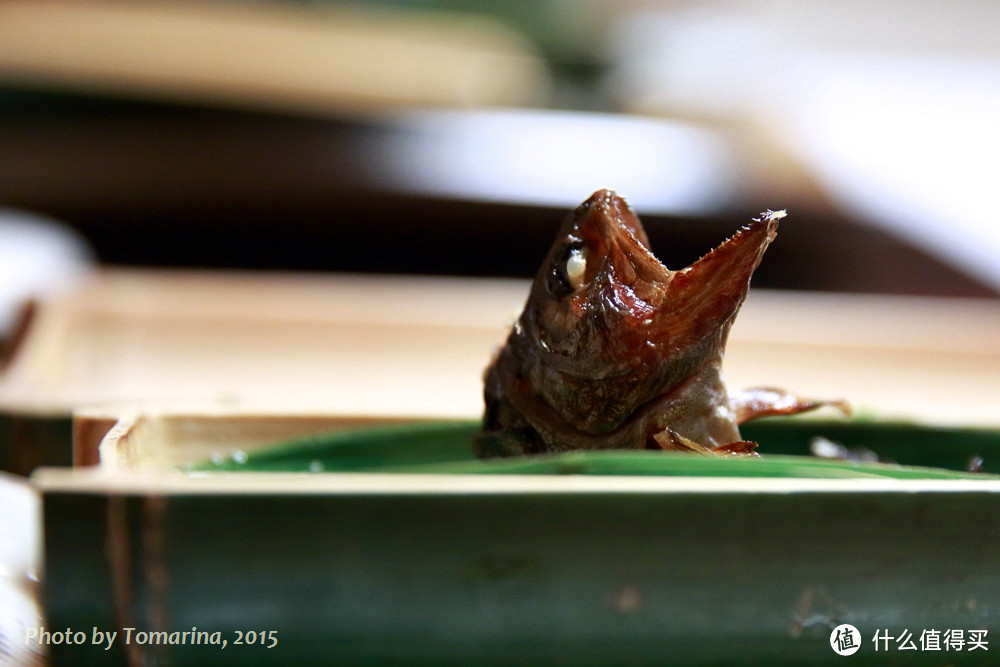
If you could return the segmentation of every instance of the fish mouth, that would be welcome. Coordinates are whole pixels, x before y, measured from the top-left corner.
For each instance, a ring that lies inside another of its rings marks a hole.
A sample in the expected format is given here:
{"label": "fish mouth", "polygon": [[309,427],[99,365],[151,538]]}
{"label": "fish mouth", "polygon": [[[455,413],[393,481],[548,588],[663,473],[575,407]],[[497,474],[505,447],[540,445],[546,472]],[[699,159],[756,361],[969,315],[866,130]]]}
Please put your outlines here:
{"label": "fish mouth", "polygon": [[759,265],[764,253],[776,235],[779,220],[786,216],[785,211],[772,211],[768,210],[700,259],[680,271],[672,272],[664,299],[657,309],[657,324],[661,335],[681,346],[703,338],[713,331],[721,331],[723,345],[726,333],[748,293],[752,276]]}
{"label": "fish mouth", "polygon": [[605,189],[596,192],[572,213],[571,219],[574,227],[572,236],[579,239],[583,250],[586,267],[581,286],[608,283],[610,278],[625,285],[634,286],[640,281],[652,283],[667,280],[670,272],[652,253],[648,237],[638,217],[624,199],[611,190]]}
{"label": "fish mouth", "polygon": [[614,322],[605,324],[645,333],[649,340],[668,341],[674,349],[690,344],[734,318],[748,291],[751,277],[776,233],[779,220],[786,215],[784,211],[766,211],[688,267],[675,271],[669,269],[655,257],[641,223],[626,201],[609,189],[596,191],[570,218],[574,228],[565,236],[579,240],[583,269],[570,301],[571,310],[580,318],[597,311],[614,310]]}
{"label": "fish mouth", "polygon": [[767,211],[691,265],[674,272],[653,256],[645,230],[627,202],[611,190],[598,190],[568,216],[535,281],[529,303],[521,319],[526,336],[538,341],[538,351],[552,368],[569,377],[599,381],[636,375],[639,367],[656,369],[646,389],[659,393],[687,377],[701,359],[724,347],[730,326],[749,289],[750,280],[785,213]]}

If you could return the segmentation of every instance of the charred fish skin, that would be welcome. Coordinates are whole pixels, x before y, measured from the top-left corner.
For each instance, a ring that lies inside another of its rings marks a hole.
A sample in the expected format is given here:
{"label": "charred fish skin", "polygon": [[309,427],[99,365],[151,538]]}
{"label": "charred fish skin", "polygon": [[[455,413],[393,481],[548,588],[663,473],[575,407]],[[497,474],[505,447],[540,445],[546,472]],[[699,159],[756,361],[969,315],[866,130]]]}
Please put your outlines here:
{"label": "charred fish skin", "polygon": [[480,456],[503,456],[583,449],[711,449],[740,443],[737,419],[720,373],[728,332],[749,290],[750,278],[775,235],[782,212],[766,212],[689,267],[671,272],[653,255],[639,219],[624,200],[611,190],[599,190],[569,215],[535,277],[523,312],[486,372],[484,425],[475,445]]}

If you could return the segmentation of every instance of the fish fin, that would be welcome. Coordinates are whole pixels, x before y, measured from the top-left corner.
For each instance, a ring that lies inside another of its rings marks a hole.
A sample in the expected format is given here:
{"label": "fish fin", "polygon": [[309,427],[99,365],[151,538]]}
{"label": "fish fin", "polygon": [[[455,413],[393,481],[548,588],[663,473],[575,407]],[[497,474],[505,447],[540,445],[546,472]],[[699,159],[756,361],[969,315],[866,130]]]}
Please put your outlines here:
{"label": "fish fin", "polygon": [[756,451],[758,447],[758,443],[753,441],[747,441],[744,440],[717,446],[711,449],[712,453],[724,456],[749,456],[760,457],[760,454]]}
{"label": "fish fin", "polygon": [[757,443],[748,441],[740,441],[712,447],[707,447],[687,438],[668,428],[652,435],[652,439],[661,450],[668,451],[681,451],[697,453],[707,455],[745,455],[760,456],[756,453]]}
{"label": "fish fin", "polygon": [[851,408],[845,400],[820,400],[805,398],[784,390],[766,387],[757,387],[730,394],[729,403],[738,424],[767,416],[792,415],[810,411],[826,406],[834,407],[846,416],[850,416]]}

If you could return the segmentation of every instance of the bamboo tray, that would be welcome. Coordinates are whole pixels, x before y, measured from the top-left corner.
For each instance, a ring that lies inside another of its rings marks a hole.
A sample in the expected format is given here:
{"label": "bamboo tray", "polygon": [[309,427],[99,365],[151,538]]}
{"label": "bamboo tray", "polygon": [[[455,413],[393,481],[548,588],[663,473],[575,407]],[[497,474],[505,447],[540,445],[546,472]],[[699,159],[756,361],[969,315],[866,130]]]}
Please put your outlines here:
{"label": "bamboo tray", "polygon": [[[58,664],[607,664],[823,663],[843,660],[829,647],[831,629],[843,621],[857,626],[865,641],[854,662],[974,660],[990,653],[875,652],[871,640],[876,631],[994,629],[1000,620],[1000,484],[994,476],[960,473],[969,455],[982,456],[987,470],[997,470],[1000,430],[937,428],[902,423],[763,420],[746,434],[761,441],[765,468],[747,473],[753,461],[659,457],[652,469],[645,456],[626,456],[609,469],[607,455],[544,462],[534,470],[469,460],[468,438],[475,423],[454,420],[303,436],[300,431],[273,448],[233,434],[233,420],[160,415],[131,418],[111,431],[102,444],[101,466],[82,469],[41,469],[32,480],[42,494],[45,520],[46,606],[49,626],[107,630],[219,632],[228,648],[209,645],[50,646]],[[891,467],[801,460],[810,438],[818,434],[910,464],[941,468],[893,476]],[[276,646],[233,646],[238,633],[275,633]],[[144,458],[159,448],[172,450],[150,463]],[[213,425],[231,436],[211,440]]]}
{"label": "bamboo tray", "polygon": [[[683,663],[840,661],[829,645],[831,622],[853,622],[866,641],[854,660],[880,661],[870,641],[875,630],[992,629],[998,625],[1000,485],[990,477],[961,474],[971,455],[982,456],[987,472],[997,473],[1000,352],[995,335],[1000,309],[986,302],[753,292],[732,333],[725,367],[729,386],[775,385],[819,397],[847,397],[872,419],[848,423],[764,422],[744,434],[760,441],[772,474],[744,477],[687,458],[655,471],[638,458],[542,461],[536,470],[502,470],[468,459],[467,435],[481,408],[481,371],[527,292],[523,282],[136,272],[109,271],[65,299],[40,303],[0,380],[0,405],[11,415],[60,424],[56,464],[68,460],[68,413],[83,405],[144,401],[146,406],[75,412],[74,455],[80,468],[42,468],[31,479],[42,496],[45,539],[45,609],[49,628],[219,631],[231,644],[226,650],[207,645],[49,646],[56,664],[330,664]],[[780,456],[804,454],[812,434],[872,450],[905,465],[952,469],[953,473],[918,472],[907,479],[829,464],[772,471]],[[275,648],[232,645],[237,630],[278,634]],[[321,436],[321,432],[393,421],[397,430]],[[939,663],[952,654],[895,654],[890,659]],[[40,437],[9,449],[38,455]],[[180,399],[194,402],[190,408],[152,409]],[[242,460],[239,472],[218,469]]]}
{"label": "bamboo tray", "polygon": [[[381,276],[137,270],[104,268],[79,286],[37,302],[0,362],[0,469],[26,475],[37,466],[96,462],[96,443],[121,414],[185,402],[202,414],[210,401],[218,412],[264,413],[275,410],[325,418],[377,420],[475,418],[482,412],[482,374],[493,349],[502,343],[527,294],[528,282],[517,280]],[[849,398],[854,407],[877,415],[931,424],[993,426],[1000,422],[1000,349],[996,344],[1000,307],[989,301],[778,292],[753,290],[732,330],[724,368],[728,387],[777,386],[819,398]],[[71,452],[71,413],[89,407],[103,407],[104,418],[81,422],[93,432],[76,434],[77,453]]]}

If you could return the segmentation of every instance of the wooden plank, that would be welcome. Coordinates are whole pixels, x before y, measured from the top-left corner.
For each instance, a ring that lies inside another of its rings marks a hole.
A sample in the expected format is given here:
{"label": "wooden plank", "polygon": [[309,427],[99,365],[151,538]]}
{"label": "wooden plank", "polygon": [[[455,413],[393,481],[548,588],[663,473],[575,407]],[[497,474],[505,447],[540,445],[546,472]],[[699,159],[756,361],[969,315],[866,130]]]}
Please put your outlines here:
{"label": "wooden plank", "polygon": [[0,3],[0,79],[62,89],[320,115],[383,111],[392,107],[435,106],[516,105],[541,102],[549,83],[540,61],[525,40],[503,26],[485,20],[402,12],[376,12],[278,3],[80,2],[65,1],[29,2],[16,0]]}
{"label": "wooden plank", "polygon": [[[76,287],[36,304],[28,326],[0,375],[0,410],[18,421],[48,419],[63,425],[48,431],[65,434],[74,409],[105,406],[92,422],[78,421],[77,429],[92,428],[76,460],[93,463],[98,441],[119,415],[146,412],[209,416],[285,415],[346,420],[475,419],[481,414],[482,372],[524,303],[529,283],[520,280],[198,271],[169,271],[108,268]],[[995,426],[1000,418],[1000,350],[993,341],[1000,326],[1000,306],[990,301],[752,291],[732,331],[724,369],[729,387],[775,386],[822,398],[846,398],[862,413],[926,423]],[[69,442],[39,444],[41,449],[65,448],[67,461]]]}
{"label": "wooden plank", "polygon": [[[66,415],[77,407],[106,403],[145,401],[205,401],[232,405],[249,404],[332,414],[471,418],[481,410],[481,373],[524,303],[527,281],[449,278],[106,269],[76,289],[37,305],[31,326],[0,378],[0,404],[4,409]],[[730,388],[768,384],[819,396],[847,398],[859,408],[928,420],[995,422],[1000,399],[1000,348],[994,342],[1000,326],[1000,306],[991,301],[772,292],[753,290],[731,333],[725,371]]]}

